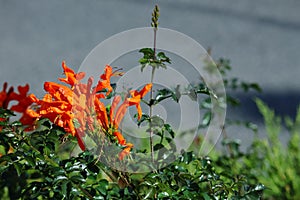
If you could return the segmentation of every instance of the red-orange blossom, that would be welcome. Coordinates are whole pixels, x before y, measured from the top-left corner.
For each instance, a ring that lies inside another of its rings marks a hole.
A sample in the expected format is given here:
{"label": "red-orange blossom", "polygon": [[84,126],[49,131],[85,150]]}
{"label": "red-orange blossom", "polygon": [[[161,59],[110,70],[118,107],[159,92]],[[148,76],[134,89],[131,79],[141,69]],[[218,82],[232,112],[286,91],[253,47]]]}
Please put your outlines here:
{"label": "red-orange blossom", "polygon": [[[95,126],[102,127],[100,131],[107,135],[114,136],[118,144],[124,147],[118,156],[121,161],[125,156],[129,154],[133,144],[127,143],[120,130],[119,127],[129,106],[136,106],[138,115],[138,120],[140,120],[142,114],[142,110],[140,104],[141,100],[151,88],[153,84],[146,84],[140,91],[134,90],[130,91],[129,97],[127,97],[122,101],[121,96],[115,94],[108,113],[106,107],[101,100],[107,98],[113,91],[110,80],[112,76],[118,76],[123,74],[114,70],[111,66],[107,65],[96,86],[93,88],[93,77],[90,77],[86,83],[80,82],[85,76],[84,72],[76,73],[63,62],[62,66],[66,78],[59,78],[59,80],[69,86],[53,82],[44,82],[44,88],[47,93],[42,99],[37,98],[34,94],[27,95],[30,86],[18,87],[19,94],[14,92],[12,88],[7,91],[7,83],[4,84],[3,90],[0,94],[0,107],[7,108],[9,102],[14,100],[19,103],[10,108],[17,112],[23,113],[21,121],[24,125],[27,125],[27,129],[31,130],[35,128],[35,122],[41,118],[47,118],[53,123],[63,128],[66,132],[71,134],[77,138],[80,148],[85,151],[86,147],[83,138],[85,134],[97,130]],[[75,126],[76,123],[80,125]]]}

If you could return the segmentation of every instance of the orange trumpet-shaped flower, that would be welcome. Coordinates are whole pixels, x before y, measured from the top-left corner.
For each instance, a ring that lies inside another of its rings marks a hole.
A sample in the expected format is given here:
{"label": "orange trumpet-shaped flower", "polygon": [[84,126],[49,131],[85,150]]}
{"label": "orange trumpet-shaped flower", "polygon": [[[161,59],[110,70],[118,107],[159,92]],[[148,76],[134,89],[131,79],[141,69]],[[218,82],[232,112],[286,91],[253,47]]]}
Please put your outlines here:
{"label": "orange trumpet-shaped flower", "polygon": [[[129,105],[127,101],[125,101],[119,106],[117,110],[116,109],[117,105],[118,105],[121,99],[121,96],[118,95],[114,97],[110,111],[110,126],[116,128],[114,129],[118,129],[119,125],[123,119]],[[116,111],[116,113],[115,114],[115,109]]]}
{"label": "orange trumpet-shaped flower", "polygon": [[76,84],[81,80],[84,78],[85,74],[84,72],[80,72],[77,74],[65,64],[65,61],[63,61],[62,64],[62,68],[64,69],[64,73],[66,76],[66,78],[60,78],[58,79],[62,82],[64,82],[68,84],[73,87]]}
{"label": "orange trumpet-shaped flower", "polygon": [[145,85],[141,91],[134,90],[130,91],[131,96],[132,96],[131,98],[127,98],[127,102],[128,101],[130,106],[133,105],[135,105],[137,109],[138,115],[138,119],[139,121],[142,115],[142,110],[140,104],[141,99],[149,92],[152,86],[152,84],[150,83],[146,85]]}
{"label": "orange trumpet-shaped flower", "polygon": [[126,145],[126,141],[121,133],[117,131],[116,131],[113,133],[114,137],[115,135],[117,139],[119,144],[122,145]]}
{"label": "orange trumpet-shaped flower", "polygon": [[75,73],[72,69],[68,67],[63,60],[62,65],[65,77],[58,79],[62,82],[68,84],[68,86],[62,84],[51,82],[44,82],[44,88],[46,92],[42,100],[32,94],[28,95],[29,87],[28,85],[18,87],[18,93],[15,93],[11,87],[7,92],[7,83],[3,84],[3,89],[0,93],[0,106],[6,108],[10,101],[17,101],[17,105],[13,105],[11,109],[17,112],[23,113],[21,120],[22,124],[30,126],[27,128],[33,128],[36,120],[42,118],[47,118],[53,123],[63,128],[66,132],[71,134],[76,137],[79,145],[82,150],[86,149],[83,138],[86,134],[95,134],[94,131],[99,131],[111,137],[115,138],[114,142],[116,142],[124,148],[119,155],[119,159],[122,160],[129,154],[133,144],[127,143],[119,128],[129,106],[136,106],[138,114],[138,119],[141,119],[142,111],[140,104],[141,100],[151,88],[153,84],[147,84],[142,90],[138,91],[134,90],[130,91],[130,97],[121,102],[121,96],[116,95],[113,100],[110,109],[100,99],[108,99],[108,95],[112,94],[113,88],[111,85],[111,77],[122,75],[118,70],[114,71],[112,67],[107,65],[96,86],[93,89],[93,77],[90,77],[86,83],[81,82],[85,75],[84,72]]}
{"label": "orange trumpet-shaped flower", "polygon": [[119,160],[123,160],[125,156],[129,155],[131,150],[134,145],[130,143],[127,143],[125,147],[119,154]]}
{"label": "orange trumpet-shaped flower", "polygon": [[17,101],[18,103],[12,106],[11,106],[10,110],[17,112],[22,113],[20,120],[21,123],[26,126],[25,131],[28,131],[33,130],[36,119],[35,117],[32,117],[28,114],[27,109],[29,109],[32,103],[30,96],[30,95],[27,94],[29,90],[29,85],[27,84],[24,86],[18,86],[18,93],[14,92],[11,92],[9,96],[9,100],[12,101]]}
{"label": "orange trumpet-shaped flower", "polygon": [[18,90],[19,94],[18,94],[14,92],[10,95],[11,100],[15,100],[18,101],[18,104],[11,107],[11,110],[18,112],[23,113],[26,111],[27,107],[31,105],[33,103],[30,100],[30,99],[27,94],[29,90],[29,85],[27,84],[24,86],[18,86]]}
{"label": "orange trumpet-shaped flower", "polygon": [[113,71],[112,67],[108,65],[106,65],[105,69],[105,73],[100,76],[100,80],[95,88],[95,92],[100,92],[104,90],[106,90],[106,96],[110,94],[113,90],[112,86],[110,81],[111,77],[116,76],[120,76],[124,73],[121,73],[117,71]]}
{"label": "orange trumpet-shaped flower", "polygon": [[48,93],[52,95],[52,99],[53,98],[56,100],[62,101],[66,101],[71,104],[72,104],[72,100],[74,97],[75,96],[73,90],[69,88],[68,87],[57,83],[51,82],[45,82],[44,84],[44,88]]}
{"label": "orange trumpet-shaped flower", "polygon": [[95,102],[95,109],[97,117],[97,118],[99,121],[104,130],[108,130],[109,129],[109,125],[106,109],[105,105],[101,102],[100,101],[99,99],[95,99],[94,104]]}

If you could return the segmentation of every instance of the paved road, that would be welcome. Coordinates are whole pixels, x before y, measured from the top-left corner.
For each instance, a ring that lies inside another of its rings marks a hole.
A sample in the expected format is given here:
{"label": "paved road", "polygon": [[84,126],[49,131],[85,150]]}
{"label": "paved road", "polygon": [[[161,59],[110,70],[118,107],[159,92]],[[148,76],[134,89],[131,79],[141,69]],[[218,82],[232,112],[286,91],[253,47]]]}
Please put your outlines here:
{"label": "paved road", "polygon": [[[78,68],[85,57],[97,44],[114,34],[133,28],[148,26],[150,15],[155,3],[159,3],[161,10],[160,26],[173,29],[187,34],[202,44],[206,48],[210,46],[213,50],[213,58],[221,57],[230,58],[234,67],[231,76],[237,76],[244,80],[255,81],[261,84],[265,91],[263,98],[283,114],[293,114],[296,106],[300,101],[300,85],[299,81],[300,71],[300,0],[229,0],[225,1],[213,0],[175,0],[153,1],[127,0],[111,0],[107,1],[99,0],[80,1],[64,0],[29,0],[25,1],[9,0],[0,0],[0,64],[1,68],[0,83],[8,80],[12,85],[30,83],[31,91],[42,96],[43,92],[42,81],[54,81],[61,73],[60,62],[65,59],[69,65]],[[248,115],[252,120],[258,116],[245,106],[243,113]],[[253,106],[249,100],[244,96],[249,106]]]}

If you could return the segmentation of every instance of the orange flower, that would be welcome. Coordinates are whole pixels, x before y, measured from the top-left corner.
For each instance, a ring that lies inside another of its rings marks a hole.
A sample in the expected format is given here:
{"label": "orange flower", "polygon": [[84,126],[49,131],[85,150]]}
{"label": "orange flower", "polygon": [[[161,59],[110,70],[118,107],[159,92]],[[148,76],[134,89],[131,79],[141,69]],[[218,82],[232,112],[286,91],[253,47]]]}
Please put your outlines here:
{"label": "orange flower", "polygon": [[100,101],[100,100],[96,98],[94,102],[95,104],[95,109],[97,117],[98,121],[99,119],[100,125],[104,128],[102,129],[107,130],[109,129],[109,125],[106,109],[105,105],[101,102]]}
{"label": "orange flower", "polygon": [[[82,102],[86,102],[80,96],[75,94],[74,89],[76,85],[80,84],[80,80],[84,77],[84,73],[75,74],[74,71],[67,67],[63,61],[62,67],[63,66],[66,77],[65,79],[60,79],[61,81],[70,84],[71,88],[57,83],[51,82],[44,82],[44,89],[48,92],[41,101],[33,95],[29,95],[30,102],[37,104],[38,108],[35,110],[27,109],[27,115],[33,118],[48,118],[52,122],[57,125],[63,128],[67,133],[71,133],[72,135],[77,137],[78,143],[81,149],[85,150],[84,142],[81,137],[85,135],[83,129],[77,131],[74,124],[75,117],[78,117],[80,123],[85,127],[85,116],[79,112],[73,113],[73,107],[79,108],[78,107],[82,106]],[[85,86],[80,88],[86,88]],[[82,111],[83,109],[77,109]]]}
{"label": "orange flower", "polygon": [[129,105],[127,101],[124,101],[118,108],[116,112],[116,114],[114,114],[115,110],[121,99],[121,96],[117,95],[116,97],[115,95],[110,111],[110,125],[114,127],[116,129],[118,129],[119,125],[123,119],[124,116],[126,112]]}
{"label": "orange flower", "polygon": [[[124,147],[119,155],[119,159],[123,160],[125,156],[129,154],[133,144],[127,143],[119,128],[127,110],[128,106],[136,105],[138,113],[138,119],[140,119],[142,114],[140,103],[141,100],[151,88],[153,84],[148,84],[140,91],[130,91],[131,98],[127,98],[121,103],[121,96],[118,95],[114,97],[109,113],[104,103],[100,100],[108,97],[113,90],[110,79],[114,76],[122,75],[122,73],[113,70],[111,66],[107,65],[103,74],[101,75],[96,87],[92,88],[93,84],[93,77],[89,78],[86,84],[81,82],[85,75],[84,72],[76,73],[63,62],[62,67],[66,78],[59,78],[60,81],[69,85],[69,87],[58,83],[48,82],[44,82],[44,88],[47,93],[41,100],[32,94],[27,95],[30,86],[18,87],[19,94],[13,92],[12,88],[6,93],[7,85],[5,82],[3,91],[0,94],[0,106],[7,105],[10,100],[15,100],[19,103],[12,107],[15,111],[23,113],[22,119],[22,123],[33,127],[35,120],[42,118],[47,118],[53,123],[63,128],[66,132],[71,134],[76,137],[81,150],[85,150],[85,145],[83,139],[88,128],[88,134],[98,130],[99,125],[102,132],[110,136],[114,136],[118,144]],[[75,129],[75,123],[78,123],[79,125]],[[96,116],[96,120],[94,120],[93,116]]]}
{"label": "orange flower", "polygon": [[66,76],[66,78],[59,78],[59,80],[68,84],[73,87],[76,84],[81,80],[84,78],[85,74],[84,72],[81,72],[77,74],[65,64],[65,61],[63,61],[62,64],[62,68],[64,69],[64,73]]}
{"label": "orange flower", "polygon": [[23,113],[26,111],[27,107],[31,105],[32,103],[30,99],[27,94],[29,90],[29,86],[27,83],[26,85],[22,87],[23,86],[18,86],[18,90],[19,94],[18,94],[14,92],[11,95],[11,100],[15,100],[18,101],[18,104],[11,107],[11,110],[18,112]]}
{"label": "orange flower", "polygon": [[10,87],[8,91],[6,91],[7,87],[7,83],[6,81],[3,85],[3,89],[0,93],[0,107],[7,109],[8,107],[9,102],[11,101],[10,96],[13,92],[14,88],[13,90],[13,87]]}
{"label": "orange flower", "polygon": [[[18,86],[18,93],[14,92],[13,93],[13,88],[11,87],[8,93],[8,97],[5,102],[4,105],[7,109],[8,103],[10,101],[17,101],[18,103],[10,108],[10,110],[17,112],[22,113],[22,115],[20,119],[20,121],[23,125],[28,126],[25,130],[28,131],[33,129],[34,127],[34,123],[36,119],[37,118],[31,117],[31,116],[27,114],[27,109],[31,106],[32,102],[30,96],[27,94],[29,90],[29,85],[27,84],[24,86]],[[6,82],[4,88],[6,88]]]}
{"label": "orange flower", "polygon": [[106,65],[105,69],[105,73],[100,76],[101,81],[98,81],[98,83],[96,87],[95,88],[95,92],[102,92],[103,90],[107,90],[106,95],[106,96],[110,94],[113,90],[110,80],[112,76],[120,76],[124,73],[121,73],[117,71],[113,71],[112,67],[108,65]]}
{"label": "orange flower", "polygon": [[126,141],[121,133],[117,131],[116,131],[112,134],[114,134],[114,137],[115,135],[117,139],[119,144],[122,145],[126,145]]}
{"label": "orange flower", "polygon": [[11,101],[15,101],[18,103],[14,105],[12,105],[9,109],[11,110],[22,114],[20,121],[25,127],[26,125],[25,131],[28,131],[33,130],[37,117],[32,115],[33,111],[34,110],[30,110],[30,107],[33,103],[31,95],[27,94],[29,90],[29,85],[27,84],[24,86],[18,86],[18,92],[14,92],[14,90],[12,86],[8,91],[6,91],[7,87],[7,83],[5,82],[3,86],[3,89],[1,93],[0,91],[0,106],[6,109],[8,109],[8,105]]}
{"label": "orange flower", "polygon": [[54,100],[59,100],[66,101],[71,104],[72,104],[72,99],[74,98],[74,94],[72,90],[66,86],[57,83],[51,82],[45,82],[44,84],[44,88],[48,93],[52,95],[52,98],[56,99]]}
{"label": "orange flower", "polygon": [[119,160],[123,160],[125,156],[129,155],[131,150],[134,145],[130,143],[127,143],[125,147],[119,154]]}
{"label": "orange flower", "polygon": [[139,121],[142,115],[142,110],[140,104],[141,99],[149,92],[152,86],[152,84],[150,83],[146,85],[145,85],[142,90],[138,92],[139,91],[135,90],[130,91],[131,96],[132,96],[131,98],[127,98],[127,102],[128,101],[130,106],[133,105],[135,105],[137,109],[138,115],[138,119]]}

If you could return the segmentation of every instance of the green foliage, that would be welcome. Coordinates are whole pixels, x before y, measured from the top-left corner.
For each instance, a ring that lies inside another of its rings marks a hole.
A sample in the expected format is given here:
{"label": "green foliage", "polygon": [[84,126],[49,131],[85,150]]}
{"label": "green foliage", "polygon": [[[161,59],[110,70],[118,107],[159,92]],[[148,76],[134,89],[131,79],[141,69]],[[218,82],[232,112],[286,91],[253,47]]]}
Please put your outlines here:
{"label": "green foliage", "polygon": [[260,111],[263,116],[267,134],[267,138],[263,139],[258,138],[254,141],[249,155],[247,161],[249,164],[248,168],[252,168],[252,172],[256,175],[258,180],[269,188],[265,192],[266,197],[272,199],[300,199],[300,182],[299,178],[300,172],[300,106],[298,109],[297,115],[294,121],[291,118],[285,117],[285,124],[290,134],[288,142],[286,147],[279,138],[282,128],[282,119],[275,115],[274,111],[269,108],[260,100],[256,98],[256,103]]}
{"label": "green foliage", "polygon": [[142,52],[144,56],[139,61],[140,64],[142,65],[141,70],[143,71],[144,68],[149,65],[150,66],[154,68],[159,68],[159,67],[167,69],[166,68],[166,64],[164,63],[169,63],[171,62],[170,58],[167,57],[164,52],[160,52],[156,54],[157,53],[153,50],[155,49],[148,48],[144,48],[139,51],[141,54]]}
{"label": "green foliage", "polygon": [[241,152],[239,148],[239,142],[227,139],[223,141],[223,143],[227,150],[228,154],[220,155],[216,157],[216,162],[220,169],[224,170],[229,176],[234,176],[236,174],[247,176],[250,184],[261,183],[266,186],[264,193],[264,199],[300,199],[300,179],[299,181],[300,168],[300,107],[298,108],[297,117],[293,120],[288,117],[284,118],[284,123],[289,133],[286,137],[289,137],[287,145],[282,142],[279,137],[282,132],[283,127],[281,118],[275,115],[275,112],[259,99],[256,99],[257,106],[264,119],[265,128],[267,134],[265,138],[262,138],[257,135],[249,149],[246,153]]}
{"label": "green foliage", "polygon": [[[257,185],[249,185],[245,177],[228,176],[218,170],[216,165],[209,157],[199,158],[195,156],[192,152],[183,152],[182,155],[171,164],[157,171],[150,172],[145,174],[131,174],[111,169],[100,162],[98,162],[98,158],[94,155],[87,151],[83,152],[76,156],[70,157],[68,154],[72,146],[73,138],[65,136],[65,132],[60,128],[51,124],[47,119],[40,120],[38,129],[32,133],[24,132],[20,123],[6,121],[2,123],[2,130],[0,133],[0,144],[3,154],[0,158],[0,198],[19,199],[132,199],[239,199],[243,198],[248,199],[252,199],[259,198],[264,187]],[[165,123],[161,131],[168,132],[171,138],[174,136],[170,126]],[[1,109],[1,116],[12,116],[10,111]],[[63,139],[66,143],[60,144]]]}
{"label": "green foliage", "polygon": [[138,189],[140,195],[145,199],[243,199],[241,198],[250,199],[257,199],[261,196],[261,192],[264,188],[260,185],[252,186],[248,185],[246,179],[240,178],[239,180],[232,177],[227,177],[215,171],[215,163],[207,157],[202,158],[198,158],[191,152],[184,152],[178,159],[167,167],[160,170],[156,173],[150,173],[145,176]]}

